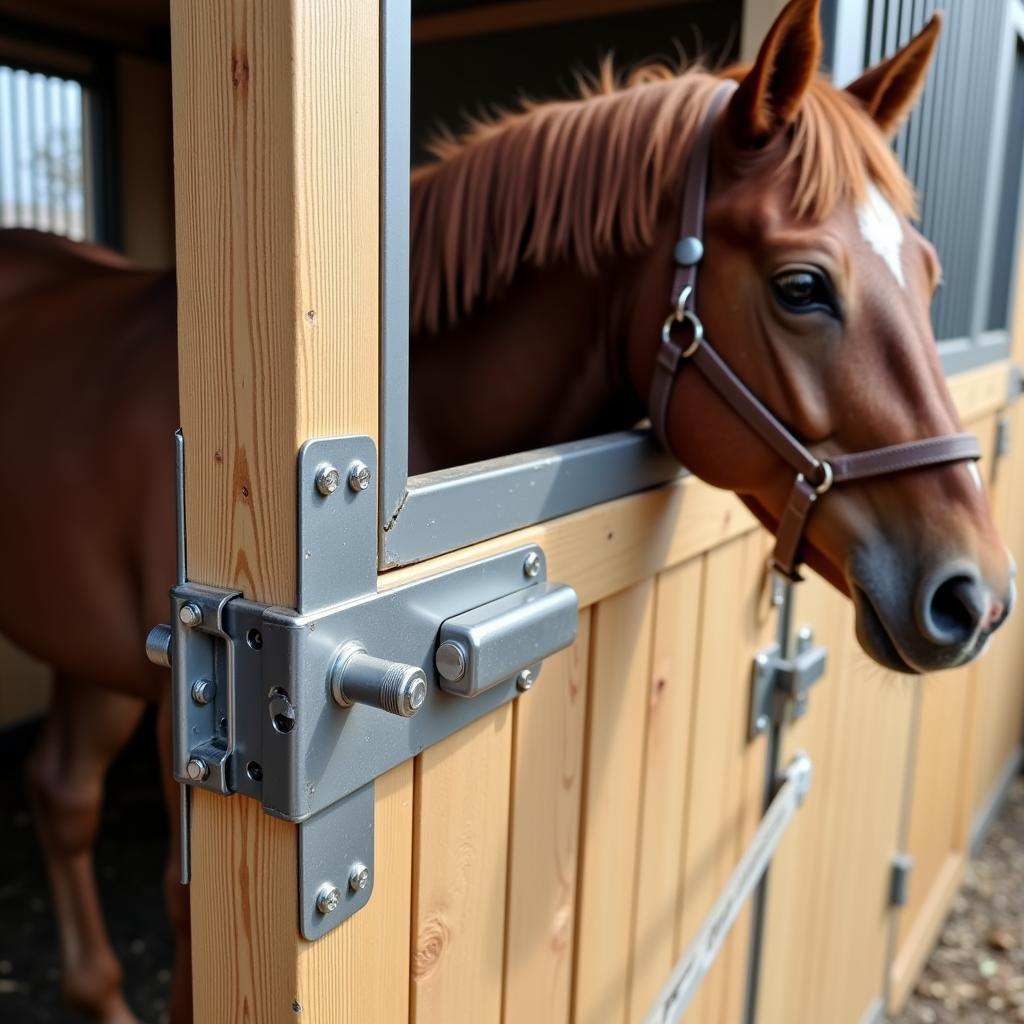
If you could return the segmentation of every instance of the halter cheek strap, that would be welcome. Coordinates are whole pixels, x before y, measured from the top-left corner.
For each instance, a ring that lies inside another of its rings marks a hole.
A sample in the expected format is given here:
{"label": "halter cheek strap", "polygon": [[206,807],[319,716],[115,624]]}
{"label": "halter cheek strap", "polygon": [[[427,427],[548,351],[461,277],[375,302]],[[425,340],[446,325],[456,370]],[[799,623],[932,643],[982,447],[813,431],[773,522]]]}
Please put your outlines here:
{"label": "halter cheek strap", "polygon": [[667,436],[667,416],[677,376],[685,363],[690,361],[736,414],[795,471],[794,482],[777,531],[772,563],[774,569],[786,578],[798,582],[801,543],[811,511],[819,498],[835,485],[873,477],[980,458],[982,452],[974,434],[945,435],[819,460],[749,389],[704,337],[703,326],[696,312],[697,271],[703,255],[704,212],[714,124],[736,86],[727,81],[717,88],[695,139],[688,164],[684,189],[681,234],[674,253],[678,267],[673,286],[673,310],[664,323],[649,394],[649,409],[653,431],[664,448],[672,451]]}

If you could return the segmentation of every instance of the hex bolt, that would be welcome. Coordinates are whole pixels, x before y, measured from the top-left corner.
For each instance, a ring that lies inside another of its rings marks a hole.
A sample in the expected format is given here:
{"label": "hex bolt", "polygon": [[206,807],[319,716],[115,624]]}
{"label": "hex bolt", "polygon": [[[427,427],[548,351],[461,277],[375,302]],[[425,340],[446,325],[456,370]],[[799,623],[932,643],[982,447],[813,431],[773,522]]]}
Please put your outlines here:
{"label": "hex bolt", "polygon": [[179,611],[179,620],[185,627],[190,628],[198,627],[202,623],[203,617],[202,609],[196,604],[192,602],[188,602],[181,607]]}
{"label": "hex bolt", "polygon": [[524,669],[518,675],[516,681],[517,689],[521,692],[525,692],[531,688],[535,680],[534,672],[530,669]]}
{"label": "hex bolt", "polygon": [[192,700],[198,705],[206,705],[212,702],[216,696],[217,688],[215,681],[208,678],[200,678],[195,681],[192,686],[191,691]]}
{"label": "hex bolt", "polygon": [[348,477],[348,485],[352,491],[358,493],[366,490],[369,486],[371,479],[371,472],[368,466],[360,460],[356,460],[349,468]]}
{"label": "hex bolt", "polygon": [[316,899],[316,908],[319,913],[323,915],[327,915],[335,911],[340,904],[341,894],[338,888],[329,884],[324,884],[318,892]]}
{"label": "hex bolt", "polygon": [[529,578],[534,578],[538,576],[541,568],[541,560],[539,555],[535,552],[531,552],[526,555],[523,565],[523,573]]}
{"label": "hex bolt", "polygon": [[340,482],[340,474],[337,468],[329,464],[324,464],[317,469],[315,480],[315,485],[317,490],[322,496],[326,497],[332,494],[338,489]]}
{"label": "hex bolt", "polygon": [[209,775],[209,768],[206,762],[199,758],[194,757],[189,760],[186,767],[186,772],[190,780],[194,782],[200,782],[206,780]]}

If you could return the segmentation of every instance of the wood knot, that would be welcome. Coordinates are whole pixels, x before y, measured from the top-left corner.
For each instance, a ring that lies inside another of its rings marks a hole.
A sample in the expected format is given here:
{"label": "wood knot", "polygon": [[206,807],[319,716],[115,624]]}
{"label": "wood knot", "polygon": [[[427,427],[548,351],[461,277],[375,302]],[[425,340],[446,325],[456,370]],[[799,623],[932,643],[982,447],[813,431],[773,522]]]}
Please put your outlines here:
{"label": "wood knot", "polygon": [[233,56],[232,73],[233,84],[235,88],[247,86],[250,74],[250,70],[247,55],[237,53]]}
{"label": "wood knot", "polygon": [[571,942],[574,920],[574,908],[571,901],[559,907],[553,916],[551,924],[550,944],[553,950],[560,953],[569,949]]}
{"label": "wood knot", "polygon": [[450,930],[440,914],[431,914],[427,919],[417,938],[416,947],[413,962],[413,976],[419,978],[426,978],[437,968],[450,941]]}

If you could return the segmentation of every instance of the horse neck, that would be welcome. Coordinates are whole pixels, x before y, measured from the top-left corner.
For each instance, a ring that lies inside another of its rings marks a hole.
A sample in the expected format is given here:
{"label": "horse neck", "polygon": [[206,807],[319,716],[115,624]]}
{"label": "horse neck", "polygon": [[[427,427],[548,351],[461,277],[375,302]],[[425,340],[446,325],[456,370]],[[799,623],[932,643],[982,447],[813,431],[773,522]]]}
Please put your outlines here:
{"label": "horse neck", "polygon": [[594,278],[569,265],[521,272],[504,296],[457,325],[434,336],[415,336],[410,351],[410,471],[417,473],[577,439],[631,426],[643,415],[643,409],[628,381],[624,348],[629,321],[628,274],[616,263]]}

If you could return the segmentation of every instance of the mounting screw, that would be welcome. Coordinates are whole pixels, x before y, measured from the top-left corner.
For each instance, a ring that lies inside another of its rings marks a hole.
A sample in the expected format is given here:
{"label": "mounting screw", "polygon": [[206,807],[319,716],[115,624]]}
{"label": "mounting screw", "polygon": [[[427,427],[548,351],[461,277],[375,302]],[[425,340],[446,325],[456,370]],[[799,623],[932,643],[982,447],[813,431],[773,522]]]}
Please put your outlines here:
{"label": "mounting screw", "polygon": [[811,647],[814,635],[813,630],[808,624],[799,629],[797,636],[797,649],[798,653],[803,653]]}
{"label": "mounting screw", "polygon": [[523,573],[529,578],[534,578],[538,576],[541,568],[541,560],[539,555],[535,552],[531,552],[526,555],[523,565]]}
{"label": "mounting screw", "polygon": [[322,496],[326,497],[335,492],[338,488],[340,481],[340,474],[335,466],[328,464],[318,467],[315,478],[315,485],[317,490]]}
{"label": "mounting screw", "polygon": [[354,892],[359,892],[365,889],[369,880],[369,870],[366,865],[359,861],[352,865],[349,876],[349,888]]}
{"label": "mounting screw", "polygon": [[206,705],[213,701],[216,695],[217,688],[214,680],[206,678],[200,678],[193,683],[191,690],[192,700],[199,705]]}
{"label": "mounting screw", "polygon": [[203,616],[201,608],[195,603],[190,602],[183,605],[179,611],[179,621],[188,628],[193,628],[199,626],[202,622]]}
{"label": "mounting screw", "polygon": [[341,896],[340,892],[338,888],[329,884],[325,884],[319,891],[316,898],[316,907],[319,913],[323,915],[328,915],[337,909],[339,905]]}
{"label": "mounting screw", "polygon": [[763,668],[767,667],[769,660],[767,654],[763,653],[756,654],[755,661],[759,668]]}
{"label": "mounting screw", "polygon": [[767,731],[771,722],[766,714],[760,714],[756,721],[756,728],[759,733]]}
{"label": "mounting screw", "polygon": [[533,685],[535,677],[532,669],[523,669],[518,675],[516,681],[517,689],[522,692],[529,690]]}
{"label": "mounting screw", "polygon": [[356,460],[349,468],[348,477],[348,485],[352,491],[358,493],[366,490],[370,484],[371,478],[371,472],[368,466],[360,460]]}
{"label": "mounting screw", "polygon": [[186,768],[186,772],[189,778],[194,782],[198,782],[206,780],[209,775],[209,768],[205,761],[199,758],[191,758],[188,762]]}

